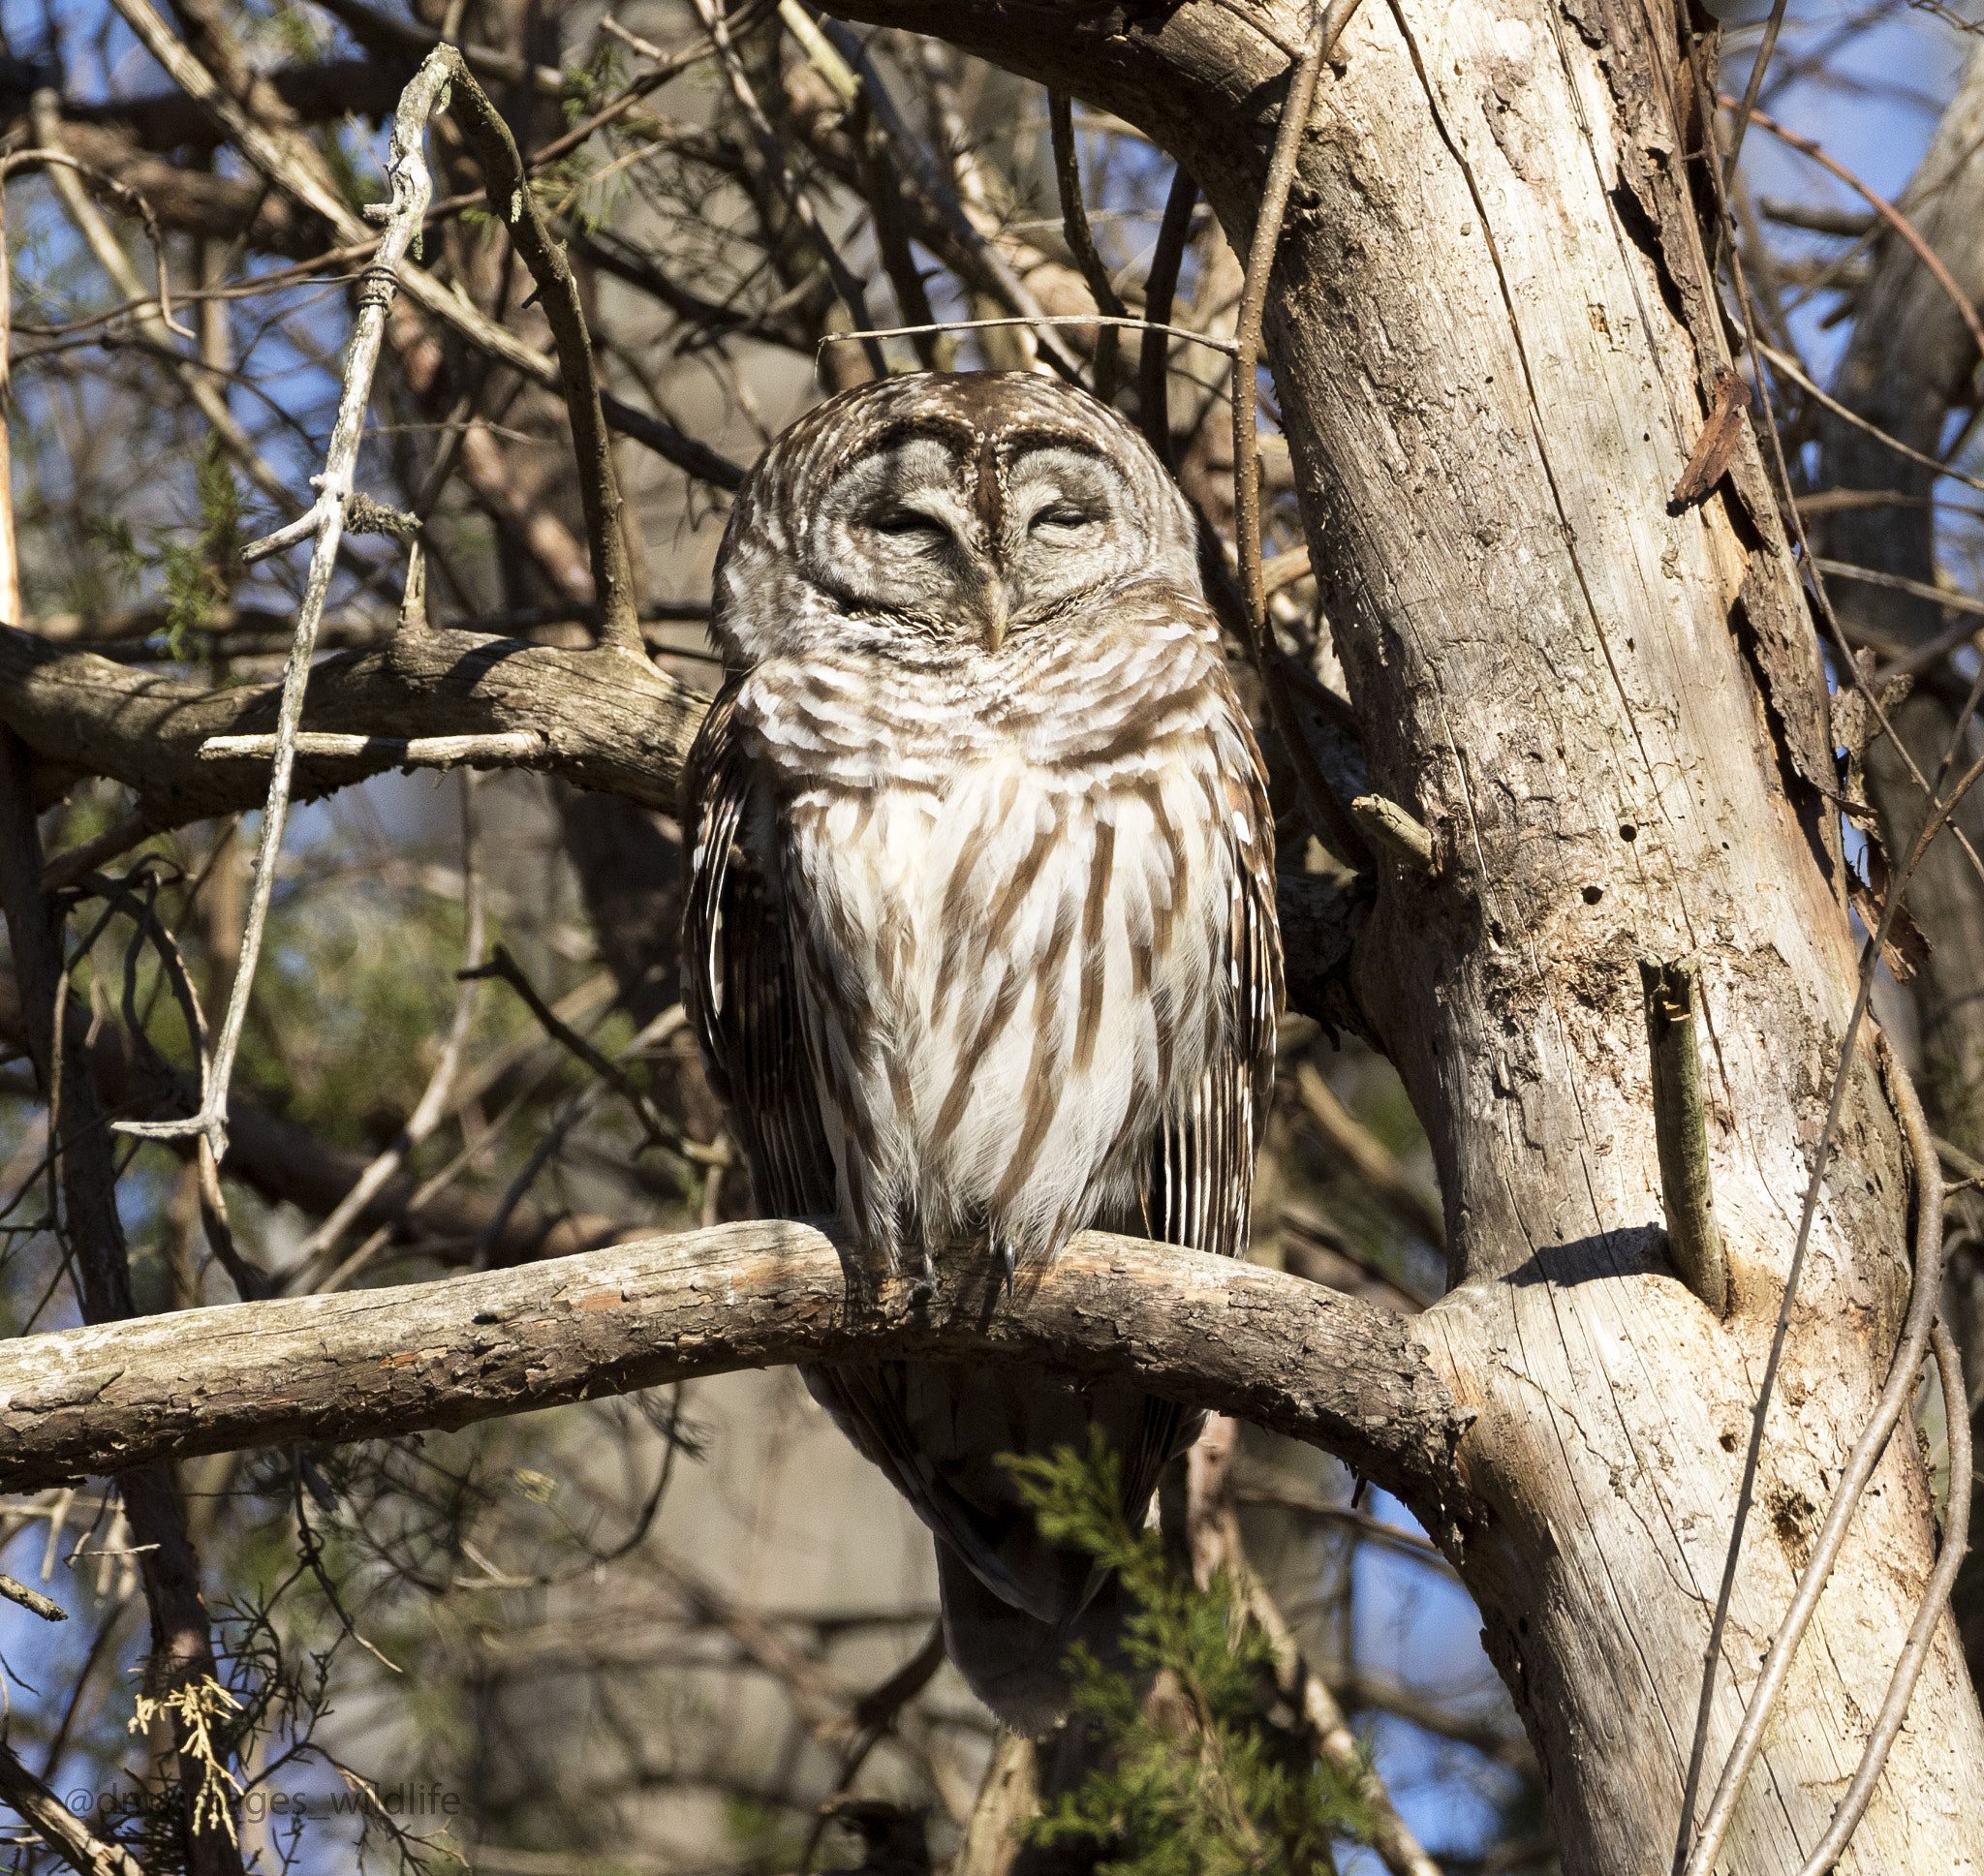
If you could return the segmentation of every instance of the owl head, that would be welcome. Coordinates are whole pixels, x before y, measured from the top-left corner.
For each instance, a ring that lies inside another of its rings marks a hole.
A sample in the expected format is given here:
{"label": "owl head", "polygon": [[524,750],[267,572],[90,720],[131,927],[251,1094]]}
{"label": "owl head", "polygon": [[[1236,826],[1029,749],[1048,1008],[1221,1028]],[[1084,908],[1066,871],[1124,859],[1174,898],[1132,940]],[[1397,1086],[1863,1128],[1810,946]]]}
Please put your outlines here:
{"label": "owl head", "polygon": [[728,525],[716,569],[712,634],[728,663],[743,667],[773,656],[919,650],[941,657],[998,657],[1008,641],[1067,620],[1116,589],[1155,580],[1200,597],[1194,520],[1188,505],[1136,429],[1107,406],[1056,380],[1027,373],[914,374],[857,387],[823,403],[778,437],[746,480]]}

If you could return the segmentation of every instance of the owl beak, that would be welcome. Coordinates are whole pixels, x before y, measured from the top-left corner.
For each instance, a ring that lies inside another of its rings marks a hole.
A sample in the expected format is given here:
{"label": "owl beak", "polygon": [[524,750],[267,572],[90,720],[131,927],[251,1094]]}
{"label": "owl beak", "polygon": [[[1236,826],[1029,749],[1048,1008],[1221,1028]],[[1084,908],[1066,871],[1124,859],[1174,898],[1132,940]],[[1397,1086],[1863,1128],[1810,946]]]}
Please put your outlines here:
{"label": "owl beak", "polygon": [[997,656],[1007,635],[1009,617],[1009,594],[1005,582],[994,579],[986,583],[982,607],[985,645],[990,654]]}

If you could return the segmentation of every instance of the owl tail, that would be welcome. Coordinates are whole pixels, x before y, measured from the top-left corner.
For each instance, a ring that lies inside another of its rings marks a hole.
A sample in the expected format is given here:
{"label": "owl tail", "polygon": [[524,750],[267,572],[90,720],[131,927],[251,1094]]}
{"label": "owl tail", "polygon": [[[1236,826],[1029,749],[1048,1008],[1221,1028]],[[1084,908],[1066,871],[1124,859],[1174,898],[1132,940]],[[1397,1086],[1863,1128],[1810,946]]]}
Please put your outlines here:
{"label": "owl tail", "polygon": [[1098,1433],[1122,1459],[1122,1512],[1132,1528],[1140,1528],[1163,1463],[1196,1437],[1200,1417],[1120,1383],[1074,1384],[1030,1371],[899,1362],[872,1368],[814,1366],[801,1369],[808,1387],[864,1455],[883,1469],[935,1537],[948,1652],[975,1691],[1011,1728],[1036,1737],[1067,1716],[1071,1696],[1064,1657],[1080,1641],[1107,1664],[1119,1660],[1120,1608],[1116,1580],[1084,1552],[1054,1543],[1042,1534],[1008,1465],[1008,1456],[1087,1450]]}
{"label": "owl tail", "polygon": [[1119,1583],[1113,1572],[1101,1577],[1096,1590],[1079,1608],[1058,1622],[1042,1620],[1008,1603],[988,1586],[951,1546],[940,1539],[936,1548],[946,1643],[949,1657],[975,1693],[1008,1729],[1033,1738],[1049,1732],[1070,1714],[1073,1690],[1066,1663],[1070,1650],[1079,1642],[1106,1668],[1120,1668],[1122,1622]]}

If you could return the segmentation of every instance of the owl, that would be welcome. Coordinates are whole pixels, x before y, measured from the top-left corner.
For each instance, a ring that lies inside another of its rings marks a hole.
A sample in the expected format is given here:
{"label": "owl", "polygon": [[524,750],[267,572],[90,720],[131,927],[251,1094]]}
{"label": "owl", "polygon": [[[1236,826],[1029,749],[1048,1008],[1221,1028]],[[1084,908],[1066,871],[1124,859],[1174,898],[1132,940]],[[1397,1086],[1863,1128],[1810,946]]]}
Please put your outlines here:
{"label": "owl", "polygon": [[[935,1282],[959,1259],[998,1259],[1008,1282],[1093,1224],[1231,1256],[1243,1252],[1283,988],[1271,821],[1260,756],[1230,683],[1197,572],[1194,515],[1132,425],[1077,389],[1028,374],[915,374],[859,387],[823,403],[775,441],[741,489],[718,556],[711,631],[728,675],[698,735],[686,775],[684,1001],[769,1215],[839,1215],[869,1266],[909,1267]],[[1045,1373],[899,1362],[802,1369],[809,1390],[934,1533],[948,1650],[974,1690],[1010,1726],[1038,1735],[1067,1711],[1064,1658],[1075,1639],[1107,1653],[1115,1586],[1085,1553],[1049,1544],[1019,1498],[1002,1455],[1088,1448],[1098,1429],[1120,1456],[1125,1514],[1140,1526],[1163,1463],[1196,1435],[1196,1417],[1123,1384],[1079,1385]]]}

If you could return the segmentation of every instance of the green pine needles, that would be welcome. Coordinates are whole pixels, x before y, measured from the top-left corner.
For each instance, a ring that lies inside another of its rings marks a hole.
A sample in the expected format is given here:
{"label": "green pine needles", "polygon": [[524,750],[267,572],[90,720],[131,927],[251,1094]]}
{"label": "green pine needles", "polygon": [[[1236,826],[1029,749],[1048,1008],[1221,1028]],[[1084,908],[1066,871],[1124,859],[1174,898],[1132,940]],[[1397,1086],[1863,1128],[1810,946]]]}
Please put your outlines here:
{"label": "green pine needles", "polygon": [[1076,1704],[1108,1748],[1103,1766],[1026,1828],[1030,1840],[1041,1846],[1089,1842],[1100,1852],[1097,1876],[1298,1876],[1334,1870],[1331,1839],[1367,1837],[1370,1818],[1356,1780],[1317,1757],[1312,1739],[1278,1696],[1275,1645],[1247,1614],[1245,1589],[1223,1572],[1204,1591],[1169,1565],[1158,1532],[1132,1530],[1122,1511],[1122,1462],[1099,1432],[1087,1458],[1064,1446],[1051,1457],[1014,1456],[1006,1461],[1049,1539],[1084,1550],[1119,1574],[1125,1596],[1125,1651],[1137,1676],[1113,1671],[1078,1643],[1070,1655]]}

